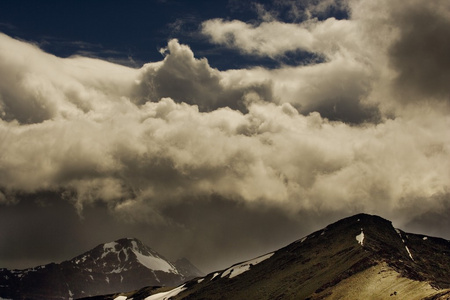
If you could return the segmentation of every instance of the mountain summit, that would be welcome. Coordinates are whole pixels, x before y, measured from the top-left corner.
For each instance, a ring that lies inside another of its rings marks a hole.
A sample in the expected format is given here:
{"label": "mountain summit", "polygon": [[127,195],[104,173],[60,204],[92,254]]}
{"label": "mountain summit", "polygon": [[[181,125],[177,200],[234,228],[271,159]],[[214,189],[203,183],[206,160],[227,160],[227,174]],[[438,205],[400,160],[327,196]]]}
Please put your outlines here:
{"label": "mountain summit", "polygon": [[99,245],[91,250],[72,259],[58,264],[51,264],[24,270],[12,270],[0,269],[0,297],[15,299],[62,299],[75,298],[134,290],[148,285],[161,286],[171,286],[179,284],[191,278],[202,275],[200,271],[191,264],[187,259],[183,259],[182,268],[177,268],[177,263],[172,263],[137,239],[126,238],[112,242]]}
{"label": "mountain summit", "polygon": [[298,240],[283,248],[251,260],[236,264],[227,269],[211,273],[204,277],[192,280],[170,291],[159,292],[160,298],[154,289],[144,293],[145,289],[134,295],[126,295],[131,299],[144,299],[154,293],[151,299],[162,299],[170,295],[173,299],[310,299],[447,299],[450,295],[450,241],[429,236],[407,233],[393,227],[391,222],[380,217],[364,214],[359,214],[341,220]]}

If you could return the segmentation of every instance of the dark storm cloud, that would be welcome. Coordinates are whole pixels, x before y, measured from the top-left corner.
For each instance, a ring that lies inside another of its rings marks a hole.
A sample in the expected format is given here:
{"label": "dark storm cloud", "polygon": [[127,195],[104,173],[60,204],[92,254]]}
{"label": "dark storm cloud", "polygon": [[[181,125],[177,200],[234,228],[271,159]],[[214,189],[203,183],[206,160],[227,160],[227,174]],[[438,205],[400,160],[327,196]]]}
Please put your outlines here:
{"label": "dark storm cloud", "polygon": [[[230,201],[217,195],[212,195],[200,200],[185,199],[180,205],[168,207],[165,213],[185,228],[184,244],[188,253],[195,257],[205,270],[217,270],[243,260],[251,258],[276,250],[282,245],[286,245],[310,233],[306,229],[312,230],[321,228],[327,225],[327,221],[340,218],[339,214],[331,213],[323,213],[320,218],[313,214],[299,213],[294,216],[288,216],[276,206],[261,204],[249,204],[242,201]],[[211,263],[204,266],[202,260]]]}
{"label": "dark storm cloud", "polygon": [[97,204],[85,208],[84,216],[80,219],[69,203],[61,200],[61,193],[46,192],[37,194],[19,195],[20,202],[17,206],[4,207],[0,212],[0,224],[2,229],[0,266],[11,268],[25,268],[70,259],[104,242],[108,242],[124,237],[136,237],[168,258],[174,260],[185,256],[205,272],[209,272],[227,267],[233,263],[269,252],[309,234],[308,230],[322,228],[330,220],[334,221],[342,216],[336,214],[322,215],[322,219],[310,214],[299,214],[291,219],[276,207],[260,205],[250,207],[243,202],[233,202],[215,195],[209,196],[194,200],[186,196],[181,203],[166,208],[164,213],[172,221],[163,225],[149,224],[145,222],[127,221],[114,217],[106,207]]}
{"label": "dark storm cloud", "polygon": [[30,267],[62,259],[70,252],[70,247],[75,246],[71,243],[76,241],[77,237],[72,232],[79,220],[72,206],[66,202],[54,200],[60,200],[51,193],[43,193],[30,197],[23,195],[17,195],[18,204],[13,206],[3,206],[0,212],[1,237],[0,248],[1,257],[0,263],[3,267],[14,268],[21,268]]}
{"label": "dark storm cloud", "polygon": [[[442,237],[446,239],[450,239],[450,237],[447,228],[450,228],[450,220],[448,217],[450,214],[450,194],[446,194],[444,199],[440,199],[441,205],[440,211],[428,211],[427,207],[423,207],[424,213],[415,217],[407,222],[404,226],[405,230],[412,232],[439,237]],[[424,204],[428,201],[425,198],[423,202]]]}
{"label": "dark storm cloud", "polygon": [[347,123],[360,124],[366,122],[373,122],[375,123],[380,120],[380,115],[378,109],[373,106],[368,106],[360,102],[357,97],[355,98],[344,98],[337,96],[335,97],[326,98],[312,106],[305,109],[300,107],[299,110],[305,113],[318,112],[325,118],[335,121],[342,121]]}
{"label": "dark storm cloud", "polygon": [[450,93],[450,50],[450,5],[445,1],[429,1],[422,3],[411,1],[404,6],[398,7],[392,12],[394,25],[399,29],[398,39],[394,42],[389,51],[391,64],[398,73],[395,84],[407,95],[401,99],[406,103],[413,101],[428,101],[432,99],[443,99],[448,102]]}

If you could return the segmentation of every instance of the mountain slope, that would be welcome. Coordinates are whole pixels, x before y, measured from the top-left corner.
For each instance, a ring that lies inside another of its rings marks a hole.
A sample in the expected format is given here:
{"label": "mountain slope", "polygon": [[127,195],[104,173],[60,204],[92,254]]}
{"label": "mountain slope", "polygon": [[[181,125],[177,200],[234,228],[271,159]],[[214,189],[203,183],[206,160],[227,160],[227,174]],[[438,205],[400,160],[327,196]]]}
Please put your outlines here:
{"label": "mountain slope", "polygon": [[[393,299],[392,297],[399,299],[446,299],[450,294],[450,242],[443,239],[408,233],[395,229],[389,221],[376,216],[360,214],[339,221],[324,228],[279,250],[249,261],[237,264],[227,269],[209,274],[205,277],[192,280],[172,291],[172,299],[337,299],[341,297],[349,299]],[[146,293],[144,288],[137,294],[128,296],[134,299],[144,299],[154,293],[150,299],[163,299],[164,294],[155,294],[155,289]]]}
{"label": "mountain slope", "polygon": [[166,285],[173,286],[202,273],[184,258],[184,267],[179,269],[172,263],[137,239],[121,239],[114,242],[102,244],[87,252],[61,264],[52,264],[24,270],[0,270],[0,297],[12,299],[60,299],[77,298],[138,289],[149,285],[162,286]]}

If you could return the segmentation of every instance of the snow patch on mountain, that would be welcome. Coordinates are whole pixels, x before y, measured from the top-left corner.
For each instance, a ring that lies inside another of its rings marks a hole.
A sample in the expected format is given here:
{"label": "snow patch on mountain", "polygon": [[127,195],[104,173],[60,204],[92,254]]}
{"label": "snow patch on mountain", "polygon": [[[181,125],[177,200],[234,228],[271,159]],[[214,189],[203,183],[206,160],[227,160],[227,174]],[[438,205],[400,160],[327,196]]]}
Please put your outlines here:
{"label": "snow patch on mountain", "polygon": [[357,238],[356,239],[361,246],[363,246],[364,240],[364,233],[362,227],[361,229],[361,233],[355,237]]}
{"label": "snow patch on mountain", "polygon": [[185,286],[183,285],[169,291],[165,292],[158,293],[145,298],[145,300],[164,300],[169,299],[176,296],[187,288],[183,287]]}
{"label": "snow patch on mountain", "polygon": [[411,260],[415,261],[414,260],[408,247],[405,245],[406,251],[407,249],[408,254],[411,259]]}
{"label": "snow patch on mountain", "polygon": [[166,261],[158,257],[144,255],[137,251],[133,250],[134,254],[135,254],[138,261],[143,265],[149,269],[157,271],[163,271],[169,273],[173,273],[178,274],[178,273],[174,267]]}
{"label": "snow patch on mountain", "polygon": [[259,257],[252,260],[247,261],[233,266],[228,269],[223,273],[222,272],[221,278],[223,278],[229,276],[229,278],[232,278],[237,276],[249,270],[251,266],[258,264],[263,261],[271,257],[274,253],[270,253]]}
{"label": "snow patch on mountain", "polygon": [[102,254],[101,258],[105,258],[110,252],[116,252],[115,249],[115,248],[117,244],[116,242],[111,242],[109,243],[105,243],[103,246],[104,253]]}

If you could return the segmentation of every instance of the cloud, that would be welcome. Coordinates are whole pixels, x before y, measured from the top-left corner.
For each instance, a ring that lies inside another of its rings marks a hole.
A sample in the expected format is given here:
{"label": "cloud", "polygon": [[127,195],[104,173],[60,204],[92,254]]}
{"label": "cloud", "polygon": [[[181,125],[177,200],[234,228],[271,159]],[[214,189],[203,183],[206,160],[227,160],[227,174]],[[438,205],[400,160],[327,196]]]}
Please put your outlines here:
{"label": "cloud", "polygon": [[149,101],[158,101],[162,98],[169,97],[178,102],[183,102],[198,106],[201,111],[210,111],[222,107],[227,107],[244,111],[246,110],[244,102],[247,95],[257,93],[259,97],[268,100],[272,99],[270,82],[251,82],[244,84],[237,82],[228,83],[224,81],[221,72],[210,67],[206,59],[196,59],[193,53],[189,47],[185,45],[180,45],[177,40],[170,40],[166,49],[161,50],[170,54],[166,56],[163,62],[156,64],[148,64],[143,67],[140,79],[141,85],[137,96],[140,100],[140,104]]}
{"label": "cloud", "polygon": [[276,57],[285,54],[286,52],[299,50],[316,53],[323,56],[330,57],[339,51],[348,48],[355,47],[355,42],[349,35],[353,34],[355,25],[351,21],[345,20],[337,20],[332,17],[324,21],[310,20],[300,23],[287,23],[279,21],[271,21],[263,22],[257,25],[252,25],[238,20],[226,21],[219,19],[208,20],[202,23],[202,32],[214,43],[237,49],[247,54],[251,54],[263,56]]}
{"label": "cloud", "polygon": [[288,103],[292,105],[300,112],[305,115],[314,112],[319,112],[322,116],[332,120],[338,120],[356,124],[366,122],[376,122],[380,118],[378,107],[365,100],[370,91],[372,83],[372,70],[351,58],[340,58],[329,62],[309,66],[293,67],[286,67],[274,70],[269,70],[258,68],[247,70],[237,70],[229,71],[225,74],[230,80],[242,82],[254,80],[258,82],[265,81],[270,82],[272,87],[272,102],[279,104]]}
{"label": "cloud", "polygon": [[[313,52],[326,58],[322,63],[273,69],[257,68],[221,71],[211,67],[206,59],[195,58],[193,50],[175,40],[169,41],[164,60],[134,69],[90,58],[74,57],[63,59],[45,53],[35,46],[0,34],[0,76],[6,79],[0,83],[1,120],[0,125],[0,203],[10,203],[16,194],[51,190],[75,205],[81,215],[87,207],[101,204],[111,213],[126,221],[159,224],[177,223],[177,207],[183,207],[189,201],[203,205],[218,200],[243,205],[245,209],[273,207],[286,216],[309,213],[323,214],[369,212],[406,221],[420,217],[425,206],[429,214],[437,213],[450,202],[449,125],[447,88],[443,83],[446,76],[446,58],[436,49],[429,49],[437,58],[425,59],[428,47],[417,49],[412,31],[422,37],[434,30],[438,33],[432,45],[442,45],[445,50],[444,30],[434,25],[445,24],[449,19],[444,11],[428,26],[411,29],[409,12],[414,11],[422,18],[428,17],[431,5],[417,2],[403,10],[385,2],[351,1],[350,20],[309,20],[304,24],[290,24],[272,21],[255,26],[238,21],[209,20],[202,29],[215,41],[250,54],[276,56],[297,49]],[[410,101],[406,110],[403,95],[416,90],[433,101]],[[418,61],[412,74],[407,73],[410,63]],[[432,82],[430,76],[439,79]]]}
{"label": "cloud", "polygon": [[415,1],[411,1],[404,7],[397,7],[391,12],[393,16],[392,21],[393,25],[399,28],[398,39],[390,46],[389,55],[390,62],[397,74],[394,84],[405,93],[404,102],[417,101],[428,101],[432,98],[445,99],[449,100],[450,90],[448,83],[450,79],[450,59],[448,55],[450,48],[450,42],[447,37],[450,33],[450,5],[444,1],[432,1],[422,5]]}
{"label": "cloud", "polygon": [[357,123],[366,121],[377,122],[380,116],[377,107],[365,100],[369,93],[374,80],[378,74],[378,66],[372,62],[372,58],[375,54],[361,42],[365,33],[358,28],[358,23],[350,20],[337,20],[333,18],[329,18],[323,21],[312,19],[299,24],[295,23],[285,23],[278,21],[263,22],[257,26],[238,21],[209,20],[203,23],[203,33],[209,37],[211,41],[231,48],[235,48],[245,53],[271,57],[276,58],[292,51],[307,51],[323,58],[323,62],[291,67],[283,67],[273,71],[259,70],[240,70],[233,73],[237,76],[241,73],[241,77],[262,78],[272,83],[275,102],[287,102],[292,104],[304,114],[317,111],[329,119]]}
{"label": "cloud", "polygon": [[0,49],[0,72],[3,79],[0,85],[0,108],[3,120],[16,120],[22,123],[37,123],[57,117],[72,116],[85,113],[101,106],[121,96],[127,96],[132,83],[128,81],[137,70],[108,63],[100,60],[78,57],[63,59],[43,52],[33,45],[13,39],[0,33],[3,46]]}

